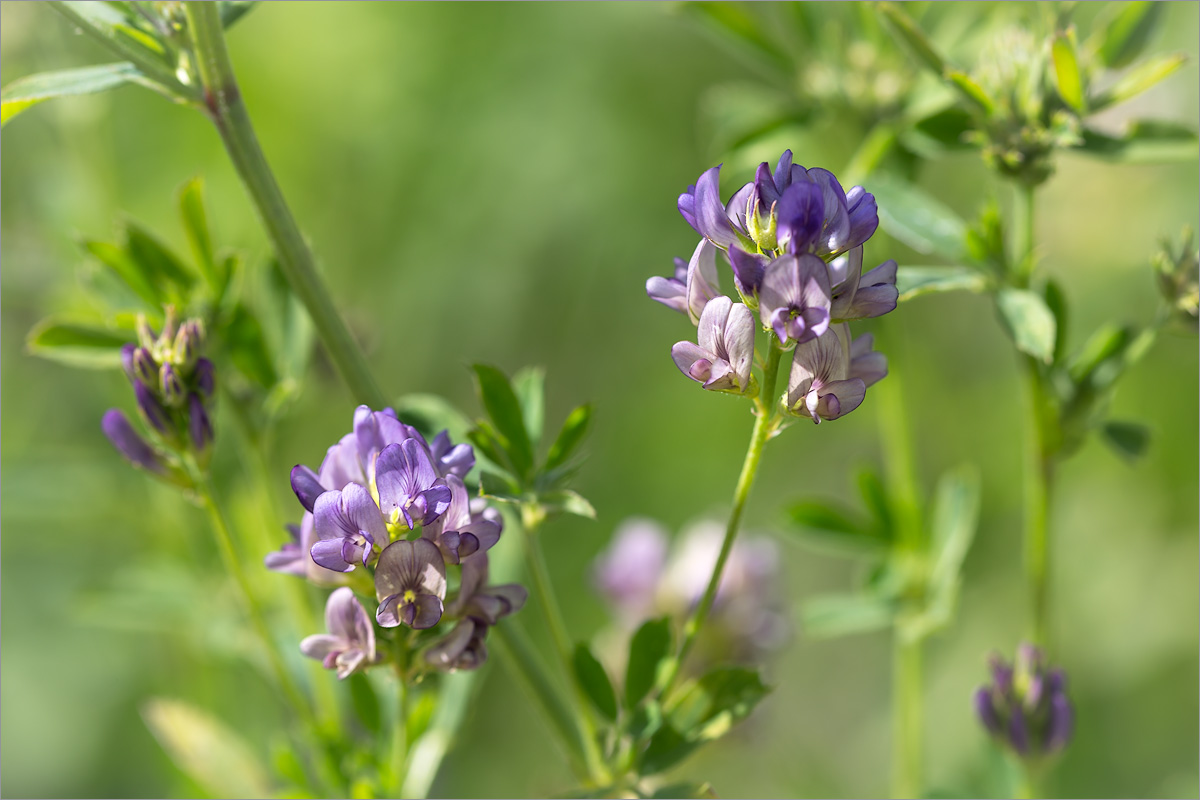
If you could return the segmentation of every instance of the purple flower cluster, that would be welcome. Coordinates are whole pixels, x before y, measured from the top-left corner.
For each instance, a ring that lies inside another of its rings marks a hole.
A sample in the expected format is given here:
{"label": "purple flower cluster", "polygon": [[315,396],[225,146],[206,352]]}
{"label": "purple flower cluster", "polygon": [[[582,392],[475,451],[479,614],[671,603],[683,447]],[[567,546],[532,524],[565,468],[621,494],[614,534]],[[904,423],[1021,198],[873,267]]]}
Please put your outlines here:
{"label": "purple flower cluster", "polygon": [[138,320],[138,344],[126,344],[121,351],[122,368],[132,384],[140,416],[151,433],[150,442],[139,434],[122,411],[111,408],[102,418],[102,430],[119,452],[135,466],[170,480],[179,474],[170,454],[190,452],[200,465],[207,464],[214,435],[209,409],[215,390],[215,375],[213,363],[200,355],[206,338],[203,323],[195,318],[177,325],[174,310],[168,307],[162,333],[154,333],[143,317]]}
{"label": "purple flower cluster", "polygon": [[[879,226],[875,198],[858,185],[845,192],[831,171],[792,164],[792,151],[785,151],[773,172],[765,161],[759,166],[754,179],[739,189],[725,205],[719,197],[719,166],[708,170],[679,197],[678,208],[685,220],[702,236],[689,262],[676,258],[673,276],[649,278],[646,288],[650,297],[688,316],[698,326],[697,343],[678,342],[671,353],[680,370],[707,389],[754,397],[759,388],[750,371],[754,360],[754,311],[765,331],[777,338],[779,348],[795,350],[783,410],[819,421],[836,419],[860,405],[867,387],[886,376],[886,359],[873,351],[869,335],[852,340],[847,322],[885,315],[897,306],[896,265],[892,260],[863,273],[863,245]],[[718,251],[731,269],[740,304],[721,292],[717,263]]]}
{"label": "purple flower cluster", "polygon": [[975,710],[984,726],[994,739],[1023,758],[1039,758],[1059,752],[1067,743],[1072,732],[1073,712],[1066,690],[1066,677],[1062,670],[1048,668],[1043,655],[1037,647],[1026,643],[1019,646],[1015,664],[1010,664],[995,654],[991,659],[992,683],[978,689],[974,696]]}
{"label": "purple flower cluster", "polygon": [[[613,609],[621,629],[632,630],[645,619],[666,614],[682,618],[691,612],[702,596],[724,538],[723,525],[708,520],[685,529],[672,548],[667,530],[650,519],[628,519],[616,530],[612,543],[596,560],[593,570],[594,583]],[[724,657],[754,662],[764,653],[777,649],[787,637],[788,625],[778,607],[780,599],[776,586],[779,559],[775,544],[768,537],[741,536],[733,546],[717,592],[710,625],[705,629],[707,642]]]}
{"label": "purple flower cluster", "polygon": [[[487,657],[482,641],[488,627],[523,605],[527,592],[519,585],[487,587],[487,550],[501,538],[502,518],[493,508],[473,507],[463,479],[476,463],[470,445],[453,445],[445,430],[428,443],[419,431],[401,422],[390,408],[376,412],[362,405],[355,411],[353,430],[329,449],[318,471],[299,464],[291,472],[291,485],[305,512],[300,525],[291,529],[293,541],[266,557],[267,568],[306,577],[320,584],[348,583],[356,587],[371,586],[376,599],[375,622],[383,628],[433,629],[446,618],[459,620],[455,630],[426,649],[426,662],[438,669],[474,668]],[[347,586],[331,594],[327,610],[328,636],[307,638],[301,648],[343,677],[374,662],[374,632],[361,602]],[[462,567],[458,592],[448,601],[447,565]],[[348,574],[361,568],[369,574],[369,583]]]}

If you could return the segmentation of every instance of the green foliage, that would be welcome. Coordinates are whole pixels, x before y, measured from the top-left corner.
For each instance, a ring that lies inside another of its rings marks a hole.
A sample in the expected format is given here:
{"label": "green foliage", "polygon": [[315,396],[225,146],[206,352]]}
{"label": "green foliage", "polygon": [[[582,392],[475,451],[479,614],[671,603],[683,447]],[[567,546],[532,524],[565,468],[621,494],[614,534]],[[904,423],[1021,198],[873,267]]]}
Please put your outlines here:
{"label": "green foliage", "polygon": [[260,759],[238,733],[204,711],[182,701],[159,698],[148,701],[142,711],[146,724],[177,767],[213,796],[246,797],[265,797],[271,794],[270,785],[259,764]]}
{"label": "green foliage", "polygon": [[591,652],[587,645],[581,642],[577,644],[573,656],[573,666],[576,680],[595,709],[608,721],[613,722],[617,719],[618,708],[615,692],[604,668]]}
{"label": "green foliage", "polygon": [[60,97],[97,93],[143,79],[141,75],[131,63],[111,64],[49,72],[23,77],[5,86],[0,96],[0,125],[6,124],[14,116],[43,101]]}
{"label": "green foliage", "polygon": [[665,617],[645,622],[634,635],[631,641],[628,661],[625,678],[623,699],[626,708],[631,710],[636,707],[656,683],[661,663],[669,656],[672,641],[670,619]]}
{"label": "green foliage", "polygon": [[1128,461],[1133,462],[1140,458],[1150,445],[1150,431],[1146,426],[1138,423],[1115,421],[1108,421],[1101,427],[1104,442],[1117,454]]}
{"label": "green foliage", "polygon": [[90,324],[51,317],[40,322],[30,332],[27,339],[27,346],[32,354],[72,366],[90,368],[119,368],[121,364],[120,347],[136,339],[131,331],[123,331],[96,324]]}
{"label": "green foliage", "polygon": [[966,226],[960,217],[939,201],[908,182],[889,174],[877,173],[870,178],[869,187],[877,202],[881,226],[890,234],[918,252],[937,255],[953,263],[961,263],[965,255]]}
{"label": "green foliage", "polygon": [[955,291],[967,291],[977,293],[987,290],[988,284],[987,278],[976,269],[971,267],[906,266],[898,268],[897,279],[897,287],[899,294],[899,300],[903,302],[927,294]]}
{"label": "green foliage", "polygon": [[1051,363],[1054,357],[1057,326],[1055,317],[1044,299],[1034,292],[1025,289],[1003,288],[997,294],[997,307],[1004,323],[1017,348],[1021,351],[1045,363]]}

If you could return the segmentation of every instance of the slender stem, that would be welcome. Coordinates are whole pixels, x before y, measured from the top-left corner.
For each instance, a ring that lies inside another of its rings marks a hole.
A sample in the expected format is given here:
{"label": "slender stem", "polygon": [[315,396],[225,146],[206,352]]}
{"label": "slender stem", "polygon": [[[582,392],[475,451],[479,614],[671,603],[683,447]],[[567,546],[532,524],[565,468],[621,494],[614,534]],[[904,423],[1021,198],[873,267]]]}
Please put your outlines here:
{"label": "slender stem", "polygon": [[509,655],[508,661],[515,667],[514,672],[522,679],[564,745],[572,768],[580,780],[587,781],[591,780],[582,736],[569,703],[564,698],[562,692],[555,689],[554,682],[545,669],[524,632],[514,620],[506,620],[503,624],[496,626],[494,632],[503,648]]}
{"label": "slender stem", "polygon": [[210,515],[220,552],[227,571],[233,576],[246,611],[252,625],[262,641],[277,682],[295,712],[304,715],[311,715],[310,703],[297,686],[276,648],[260,604],[254,594],[235,547],[227,520],[223,510],[216,499],[211,483],[207,477],[196,475],[196,492]]}
{"label": "slender stem", "polygon": [[573,716],[576,721],[584,751],[585,762],[592,779],[599,782],[609,779],[595,738],[596,730],[589,703],[575,678],[572,644],[549,575],[537,532],[546,515],[539,506],[528,504],[523,506],[521,514],[526,562],[542,612],[552,636],[563,674],[571,688],[574,702]]}
{"label": "slender stem", "polygon": [[923,796],[923,730],[922,637],[907,635],[898,625],[893,635],[893,796],[899,798],[914,798]]}
{"label": "slender stem", "polygon": [[774,427],[774,412],[777,401],[776,386],[782,352],[775,336],[771,335],[767,358],[763,370],[762,390],[757,403],[757,417],[752,431],[748,448],[734,493],[733,506],[727,525],[723,542],[706,589],[697,607],[685,624],[683,640],[677,656],[662,681],[663,691],[669,690],[681,672],[681,668],[713,606],[726,562],[729,558],[766,444]]}
{"label": "slender stem", "polygon": [[339,372],[356,399],[378,409],[387,405],[387,399],[375,382],[364,356],[337,311],[316,267],[314,259],[289,209],[263,153],[238,87],[226,46],[216,3],[199,0],[185,3],[185,11],[195,47],[207,111],[216,126],[229,155],[272,241],[282,270],[292,289],[305,305],[323,342]]}
{"label": "slender stem", "polygon": [[1013,272],[1013,282],[1020,288],[1028,287],[1031,280],[1034,267],[1035,205],[1035,186],[1024,182],[1015,183],[1012,227],[1013,235],[1011,259]]}

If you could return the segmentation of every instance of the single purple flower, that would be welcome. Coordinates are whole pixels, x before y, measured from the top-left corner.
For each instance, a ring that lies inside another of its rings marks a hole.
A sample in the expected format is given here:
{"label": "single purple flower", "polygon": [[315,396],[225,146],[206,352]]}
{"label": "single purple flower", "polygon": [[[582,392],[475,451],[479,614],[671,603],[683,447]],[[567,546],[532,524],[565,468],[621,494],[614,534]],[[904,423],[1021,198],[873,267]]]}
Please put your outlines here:
{"label": "single purple flower", "polygon": [[486,661],[488,653],[485,641],[488,625],[469,617],[460,620],[450,633],[436,642],[425,651],[424,656],[427,663],[439,670],[452,673],[461,670],[471,670],[480,666]]}
{"label": "single purple flower", "polygon": [[723,250],[739,240],[738,233],[733,229],[725,206],[720,199],[719,174],[720,164],[704,172],[693,186],[680,196],[678,206],[680,213],[699,234]]}
{"label": "single purple flower", "polygon": [[997,655],[990,657],[992,680],[990,684],[977,690],[972,698],[976,712],[988,733],[998,742],[1023,758],[1040,759],[1061,751],[1069,741],[1073,723],[1073,712],[1066,690],[1066,678],[1061,670],[1048,668],[1041,650],[1029,644],[1019,646],[1015,664],[1010,665]]}
{"label": "single purple flower", "polygon": [[669,541],[667,532],[654,521],[642,519],[630,519],[622,523],[615,533],[612,542],[596,560],[593,570],[594,581],[598,589],[620,614],[623,620],[630,623],[651,617],[655,609],[655,597],[666,562]]}
{"label": "single purple flower", "polygon": [[446,606],[446,614],[452,617],[471,617],[489,626],[497,623],[500,618],[519,611],[524,605],[528,596],[527,590],[519,584],[487,585],[489,562],[487,552],[479,552],[463,560],[462,564],[460,588],[455,598]]}
{"label": "single purple flower", "polygon": [[881,353],[873,351],[873,334],[867,333],[853,339],[850,350],[850,357],[849,378],[854,379],[861,379],[867,388],[876,383],[887,375],[888,371],[886,357]]}
{"label": "single purple flower", "polygon": [[863,251],[861,245],[834,259],[829,264],[833,303],[830,316],[839,321],[870,318],[881,316],[895,309],[898,301],[898,291],[896,287],[896,262],[891,259],[863,275],[862,270]]}
{"label": "single purple flower", "polygon": [[350,483],[341,490],[328,491],[317,497],[313,511],[316,540],[310,551],[315,562],[324,568],[340,572],[349,572],[358,563],[367,564],[376,546],[384,547],[389,538],[381,513],[370,493],[358,484]]}
{"label": "single purple flower", "polygon": [[698,323],[698,345],[691,342],[677,342],[672,349],[672,357],[679,368],[686,376],[702,384],[705,389],[743,394],[751,390],[754,343],[754,321],[752,315],[744,304],[735,304],[729,297],[721,296],[707,303]]}
{"label": "single purple flower", "polygon": [[401,624],[417,629],[431,628],[441,619],[446,589],[445,567],[441,554],[435,545],[425,539],[419,538],[413,541],[400,540],[390,544],[381,553],[375,574],[376,593],[380,604],[376,613],[376,619],[382,627],[395,627]]}
{"label": "single purple flower", "polygon": [[688,262],[677,256],[674,260],[675,269],[672,277],[665,277],[655,276],[647,280],[646,289],[648,296],[672,309],[687,314],[686,282],[688,270]]}
{"label": "single purple flower", "polygon": [[436,470],[441,477],[446,478],[453,475],[464,479],[476,463],[473,449],[470,445],[463,443],[453,445],[450,439],[448,431],[444,430],[435,436],[430,446],[431,458]]}
{"label": "single purple flower", "polygon": [[376,660],[376,647],[375,636],[371,619],[350,588],[342,587],[329,594],[325,616],[328,633],[308,636],[299,645],[304,655],[321,661],[326,669],[336,669],[338,679],[344,679],[354,672],[364,669]]}
{"label": "single purple flower", "polygon": [[445,479],[451,494],[450,502],[445,513],[436,520],[422,528],[421,535],[438,546],[446,563],[457,564],[472,554],[490,549],[500,538],[502,527],[498,522],[470,513],[470,496],[460,477],[452,474]]}
{"label": "single purple flower", "polygon": [[162,458],[135,430],[124,413],[117,409],[109,409],[103,417],[101,427],[104,434],[121,454],[134,466],[159,475],[166,475],[169,470]]}
{"label": "single purple flower", "polygon": [[772,329],[782,345],[808,342],[824,334],[829,328],[831,303],[827,269],[825,263],[811,254],[805,253],[799,256],[785,255],[776,259],[767,266],[759,296],[759,313],[764,327]]}
{"label": "single purple flower", "polygon": [[302,541],[301,526],[289,524],[285,526],[292,540],[284,543],[279,550],[267,554],[264,558],[264,565],[272,571],[304,577],[307,575],[310,556],[309,550],[303,546]]}
{"label": "single purple flower", "polygon": [[866,383],[863,379],[850,376],[850,350],[848,326],[841,323],[831,326],[822,336],[796,346],[785,404],[789,413],[810,416],[815,423],[836,419],[856,409],[865,397]]}
{"label": "single purple flower", "polygon": [[186,397],[184,383],[177,370],[170,364],[163,364],[159,373],[160,383],[159,390],[161,398],[168,407],[176,407],[182,404]]}
{"label": "single purple flower", "polygon": [[433,468],[428,451],[415,439],[409,438],[398,444],[389,444],[379,453],[375,470],[375,482],[378,492],[380,507],[390,525],[399,525],[402,519],[407,529],[428,524],[444,513],[450,505],[451,492]]}
{"label": "single purple flower", "polygon": [[148,348],[138,347],[132,350],[130,368],[132,375],[132,379],[138,380],[150,387],[158,384],[160,367]]}
{"label": "single purple flower", "polygon": [[208,358],[199,358],[196,363],[192,379],[196,388],[206,400],[211,399],[215,391],[215,369],[213,364]]}
{"label": "single purple flower", "polygon": [[736,285],[739,293],[753,311],[757,307],[758,299],[766,269],[771,260],[766,256],[756,253],[749,253],[736,246],[732,246],[727,253],[734,273]]}

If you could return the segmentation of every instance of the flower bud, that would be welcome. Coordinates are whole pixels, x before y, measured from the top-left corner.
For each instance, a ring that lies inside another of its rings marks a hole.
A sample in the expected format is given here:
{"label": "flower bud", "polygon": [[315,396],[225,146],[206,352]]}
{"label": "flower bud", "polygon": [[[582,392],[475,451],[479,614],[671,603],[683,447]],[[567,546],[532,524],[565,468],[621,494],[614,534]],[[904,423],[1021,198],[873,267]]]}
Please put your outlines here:
{"label": "flower bud", "polygon": [[136,400],[143,419],[155,430],[160,434],[166,436],[171,436],[173,432],[169,415],[152,390],[139,380],[135,380],[134,387]]}
{"label": "flower bud", "polygon": [[192,446],[201,460],[205,461],[214,437],[214,433],[211,422],[204,404],[198,394],[192,392],[188,399],[188,426]]}
{"label": "flower bud", "polygon": [[204,331],[201,322],[196,319],[190,319],[181,326],[174,343],[174,360],[186,374],[196,364],[204,342]]}
{"label": "flower bud", "polygon": [[1026,759],[1037,759],[1055,754],[1066,745],[1071,735],[1073,711],[1066,693],[1066,677],[1060,669],[1048,669],[1041,651],[1033,645],[1023,643],[1012,666],[996,655],[991,659],[992,683],[977,690],[973,698],[976,713],[986,730],[998,743]]}
{"label": "flower bud", "polygon": [[139,313],[136,322],[136,330],[139,343],[141,347],[149,349],[153,348],[157,342],[158,336],[150,326],[144,314]]}
{"label": "flower bud", "polygon": [[200,358],[196,363],[192,378],[194,386],[202,395],[207,400],[213,396],[215,389],[215,371],[213,363],[208,358]]}
{"label": "flower bud", "polygon": [[186,396],[184,385],[175,369],[169,364],[163,364],[159,372],[160,384],[160,392],[164,402],[169,407],[176,407],[182,404]]}
{"label": "flower bud", "polygon": [[123,412],[111,408],[102,419],[102,431],[118,451],[134,466],[163,476],[168,472],[168,468],[156,451],[136,432]]}
{"label": "flower bud", "polygon": [[135,380],[134,363],[134,356],[137,346],[131,343],[122,346],[120,353],[121,364],[123,370],[131,381]]}
{"label": "flower bud", "polygon": [[1200,313],[1200,252],[1196,247],[1194,231],[1189,228],[1184,230],[1178,253],[1174,252],[1170,242],[1164,241],[1153,262],[1160,292],[1175,317],[1194,326]]}
{"label": "flower bud", "polygon": [[149,385],[156,385],[159,380],[159,366],[150,351],[144,347],[138,347],[133,351],[132,360],[133,378]]}

